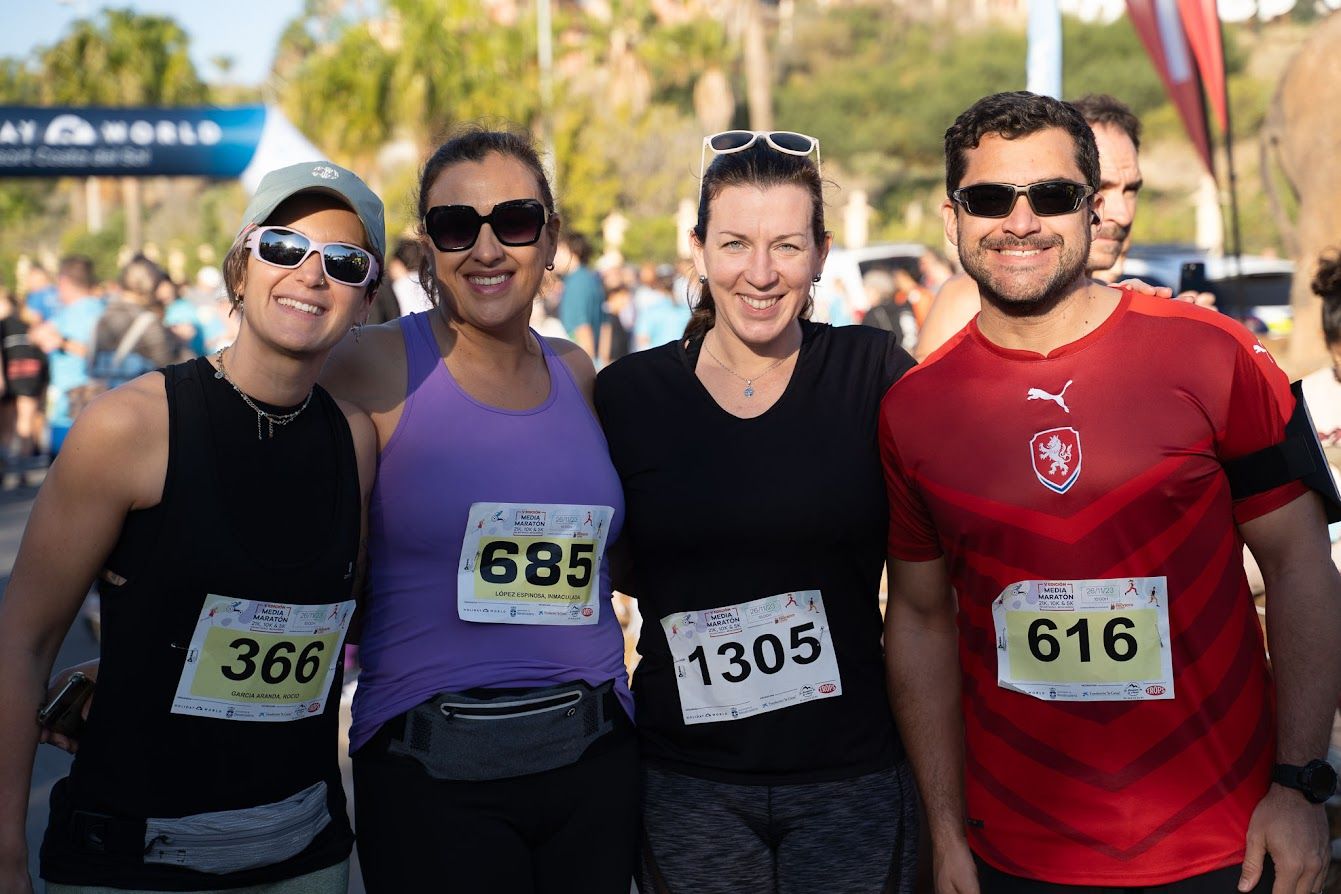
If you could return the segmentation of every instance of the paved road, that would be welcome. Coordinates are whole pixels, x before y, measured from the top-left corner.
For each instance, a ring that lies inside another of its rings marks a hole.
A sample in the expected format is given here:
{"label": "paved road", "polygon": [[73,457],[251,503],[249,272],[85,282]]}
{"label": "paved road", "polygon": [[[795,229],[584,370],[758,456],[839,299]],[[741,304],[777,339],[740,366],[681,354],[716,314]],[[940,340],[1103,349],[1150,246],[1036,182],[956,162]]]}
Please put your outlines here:
{"label": "paved road", "polygon": [[[38,875],[38,851],[48,816],[48,800],[51,788],[55,782],[67,775],[72,757],[64,752],[51,746],[41,746],[36,756],[27,819],[27,834],[30,874],[38,891],[43,890]],[[37,488],[26,486],[0,492],[0,577],[0,593],[7,583],[22,534]],[[81,617],[72,628],[63,643],[55,665],[58,669],[97,657],[98,647],[89,625]],[[347,703],[342,714],[341,737],[341,762],[347,796],[352,804],[352,783],[350,778],[346,734],[349,717]],[[351,873],[350,894],[364,894],[356,858]]]}

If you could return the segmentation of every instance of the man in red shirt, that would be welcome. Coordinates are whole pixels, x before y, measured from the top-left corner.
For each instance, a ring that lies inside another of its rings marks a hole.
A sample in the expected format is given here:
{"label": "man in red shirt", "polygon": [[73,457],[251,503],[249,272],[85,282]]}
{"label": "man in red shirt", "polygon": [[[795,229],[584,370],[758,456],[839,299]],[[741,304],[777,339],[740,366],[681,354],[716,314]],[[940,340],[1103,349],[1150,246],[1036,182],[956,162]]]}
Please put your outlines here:
{"label": "man in red shirt", "polygon": [[[890,500],[890,594],[886,639],[893,702],[928,812],[938,891],[1054,892],[1061,885],[1179,892],[1271,890],[1296,894],[1320,890],[1326,870],[1327,828],[1321,805],[1336,779],[1323,761],[1341,677],[1341,580],[1330,562],[1321,501],[1298,480],[1233,494],[1224,465],[1281,443],[1295,405],[1283,373],[1247,331],[1213,311],[1095,284],[1084,269],[1101,216],[1097,151],[1091,130],[1075,108],[1045,97],[1015,92],[986,97],[947,130],[946,233],[984,299],[981,316],[889,390],[882,407],[880,438]],[[1239,556],[1246,541],[1266,574],[1274,675],[1270,672]]]}

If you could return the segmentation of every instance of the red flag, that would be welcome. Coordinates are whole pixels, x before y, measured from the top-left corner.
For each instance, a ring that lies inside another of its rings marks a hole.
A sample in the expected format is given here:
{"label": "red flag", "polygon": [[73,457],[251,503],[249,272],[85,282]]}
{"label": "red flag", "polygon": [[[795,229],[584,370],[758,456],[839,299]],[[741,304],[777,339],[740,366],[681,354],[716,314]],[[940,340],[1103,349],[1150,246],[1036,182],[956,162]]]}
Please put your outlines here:
{"label": "red flag", "polygon": [[1227,133],[1229,124],[1228,117],[1226,81],[1222,35],[1216,0],[1177,0],[1185,31],[1199,70],[1206,95],[1223,133]]}
{"label": "red flag", "polygon": [[1208,171],[1214,174],[1210,145],[1203,108],[1200,85],[1189,44],[1177,7],[1178,0],[1126,0],[1129,16],[1173,102],[1196,149]]}

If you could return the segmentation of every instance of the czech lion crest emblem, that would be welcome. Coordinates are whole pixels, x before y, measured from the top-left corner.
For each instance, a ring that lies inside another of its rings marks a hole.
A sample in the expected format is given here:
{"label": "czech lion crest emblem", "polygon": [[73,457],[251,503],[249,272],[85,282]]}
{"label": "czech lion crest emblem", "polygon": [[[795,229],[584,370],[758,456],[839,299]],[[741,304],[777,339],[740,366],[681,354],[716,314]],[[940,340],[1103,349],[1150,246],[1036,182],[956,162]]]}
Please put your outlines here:
{"label": "czech lion crest emblem", "polygon": [[1033,468],[1038,479],[1045,487],[1057,493],[1066,493],[1078,479],[1082,463],[1082,453],[1079,432],[1073,427],[1060,427],[1042,431],[1034,435],[1030,443],[1030,451]]}

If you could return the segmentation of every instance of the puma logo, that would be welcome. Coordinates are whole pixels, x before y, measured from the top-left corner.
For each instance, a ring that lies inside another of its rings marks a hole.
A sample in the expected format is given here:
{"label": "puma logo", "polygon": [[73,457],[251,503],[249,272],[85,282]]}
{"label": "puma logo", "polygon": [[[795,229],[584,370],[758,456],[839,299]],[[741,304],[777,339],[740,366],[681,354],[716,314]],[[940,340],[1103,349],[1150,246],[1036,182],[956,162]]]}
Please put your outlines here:
{"label": "puma logo", "polygon": [[1269,352],[1260,344],[1256,344],[1252,347],[1255,353],[1262,353],[1264,354]]}
{"label": "puma logo", "polygon": [[1058,394],[1052,394],[1040,388],[1029,388],[1027,394],[1027,400],[1046,400],[1054,402],[1069,415],[1070,411],[1064,399],[1064,395],[1066,391],[1072,384],[1074,380],[1068,380]]}

